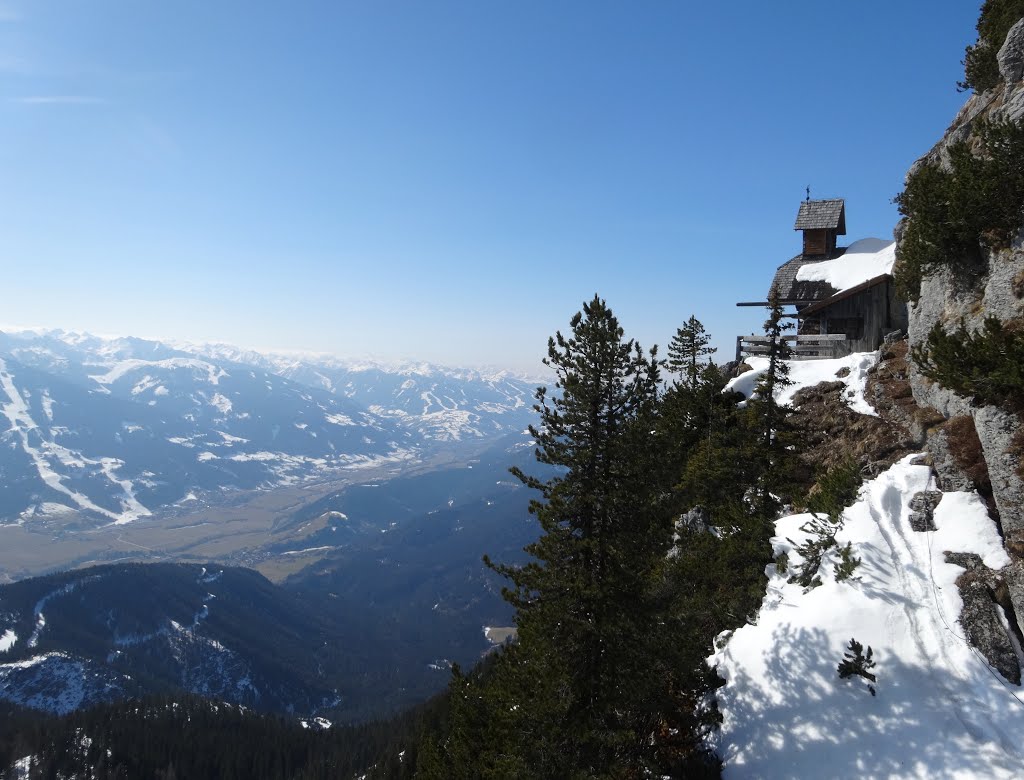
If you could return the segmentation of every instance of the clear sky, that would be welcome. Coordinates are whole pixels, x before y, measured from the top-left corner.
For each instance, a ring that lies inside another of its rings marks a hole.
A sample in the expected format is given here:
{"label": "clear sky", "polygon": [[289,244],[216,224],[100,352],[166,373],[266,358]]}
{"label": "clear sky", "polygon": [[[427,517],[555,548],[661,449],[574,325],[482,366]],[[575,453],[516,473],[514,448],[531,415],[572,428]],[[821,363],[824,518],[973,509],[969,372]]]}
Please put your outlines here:
{"label": "clear sky", "polygon": [[548,337],[596,292],[606,298],[631,337],[664,345],[687,316],[697,314],[726,354],[739,333],[759,328],[764,312],[733,305],[764,296],[774,268],[800,250],[792,222],[807,184],[814,197],[846,197],[848,238],[889,237],[898,216],[891,202],[909,165],[936,141],[966,97],[955,90],[964,47],[973,40],[979,2],[957,0],[640,1],[566,0],[299,0],[276,2],[212,0],[0,0],[0,323],[363,355],[537,369]]}

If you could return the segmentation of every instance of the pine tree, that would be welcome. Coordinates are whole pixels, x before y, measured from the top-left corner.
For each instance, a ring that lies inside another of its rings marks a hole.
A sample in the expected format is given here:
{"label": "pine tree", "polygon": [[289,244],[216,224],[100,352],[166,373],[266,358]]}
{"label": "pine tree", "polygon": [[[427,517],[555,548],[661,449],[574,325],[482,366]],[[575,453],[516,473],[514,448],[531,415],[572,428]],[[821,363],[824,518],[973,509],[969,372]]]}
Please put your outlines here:
{"label": "pine tree", "polygon": [[792,358],[792,351],[785,338],[786,332],[793,327],[791,323],[783,323],[784,314],[780,299],[778,288],[774,285],[770,292],[768,301],[769,315],[764,324],[764,332],[768,342],[768,368],[761,376],[756,387],[757,396],[763,403],[762,436],[766,450],[770,450],[776,424],[780,416],[779,407],[775,395],[794,383],[789,377],[789,367],[786,361]]}
{"label": "pine tree", "polygon": [[789,489],[792,475],[795,468],[794,433],[788,421],[792,410],[778,402],[777,395],[793,383],[789,376],[789,361],[793,355],[785,337],[792,324],[783,322],[784,314],[778,289],[773,286],[768,301],[769,315],[764,325],[768,348],[768,366],[756,385],[755,397],[748,405],[760,440],[759,455],[762,462],[762,471],[757,490],[757,510],[766,521],[774,520],[780,504],[780,496]]}
{"label": "pine tree", "polygon": [[530,503],[543,531],[539,540],[526,548],[535,560],[520,568],[494,567],[512,581],[505,597],[517,608],[518,644],[497,674],[509,698],[500,710],[517,712],[518,721],[506,728],[519,736],[519,750],[530,755],[525,765],[547,777],[581,772],[598,775],[642,763],[660,715],[657,711],[658,691],[667,686],[654,644],[660,636],[652,593],[671,542],[671,516],[660,503],[653,444],[659,375],[655,350],[646,355],[632,340],[625,341],[620,323],[597,295],[571,321],[572,334],[550,338],[546,363],[556,374],[555,394],[542,387],[537,392],[540,425],[530,429],[537,442],[537,461],[565,469],[561,475],[544,482],[513,469],[525,484],[540,491],[541,499]]}
{"label": "pine tree", "polygon": [[715,353],[717,348],[709,347],[710,338],[706,333],[702,323],[691,315],[688,321],[678,329],[668,348],[667,368],[674,373],[683,374],[685,383],[692,387],[696,387],[702,366],[707,365],[705,358]]}
{"label": "pine tree", "polygon": [[[812,518],[801,526],[801,531],[809,535],[803,543],[795,548],[802,560],[788,581],[808,589],[821,585],[819,570],[825,556],[837,547],[836,537],[843,527],[843,510],[857,499],[862,479],[858,463],[852,458],[847,458],[826,472],[820,475],[813,491],[807,498],[807,508]],[[848,543],[843,547],[837,548],[840,560],[833,565],[837,581],[843,581],[851,578],[861,560],[853,555],[852,546]]]}
{"label": "pine tree", "polygon": [[853,676],[860,676],[869,682],[867,686],[872,696],[876,695],[877,676],[869,670],[875,667],[872,648],[868,646],[866,655],[863,651],[863,645],[854,638],[851,638],[847,651],[845,651],[843,660],[839,663],[837,671],[841,679],[847,679]]}

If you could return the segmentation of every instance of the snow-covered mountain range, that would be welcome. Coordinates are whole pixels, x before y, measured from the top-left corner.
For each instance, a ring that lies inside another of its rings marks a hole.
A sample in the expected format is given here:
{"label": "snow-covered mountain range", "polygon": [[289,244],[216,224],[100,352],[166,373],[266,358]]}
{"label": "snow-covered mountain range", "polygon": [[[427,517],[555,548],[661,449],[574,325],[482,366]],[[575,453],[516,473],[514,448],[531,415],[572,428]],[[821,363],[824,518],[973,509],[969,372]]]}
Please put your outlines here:
{"label": "snow-covered mountain range", "polygon": [[504,373],[491,374],[419,364],[393,366],[341,360],[333,357],[266,354],[219,345],[182,345],[132,338],[110,338],[62,331],[0,330],[0,524],[76,512],[94,521],[124,523],[216,491],[264,488],[330,476],[334,470],[384,463],[413,463],[443,447],[477,444],[524,428],[532,418],[531,399],[535,383]]}

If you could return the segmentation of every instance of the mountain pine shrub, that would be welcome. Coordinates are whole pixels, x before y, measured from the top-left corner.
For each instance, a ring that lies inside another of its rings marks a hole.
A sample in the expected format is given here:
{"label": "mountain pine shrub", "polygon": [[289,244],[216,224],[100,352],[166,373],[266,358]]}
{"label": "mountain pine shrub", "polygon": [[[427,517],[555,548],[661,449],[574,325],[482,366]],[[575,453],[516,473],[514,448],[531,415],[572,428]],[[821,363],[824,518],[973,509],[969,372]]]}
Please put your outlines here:
{"label": "mountain pine shrub", "polygon": [[978,274],[985,269],[984,249],[995,250],[1007,247],[1024,222],[1024,126],[1011,122],[980,122],[971,140],[952,145],[949,150],[950,165],[947,171],[936,163],[924,163],[908,177],[905,190],[893,200],[908,221],[899,246],[899,261],[895,270],[896,290],[906,300],[917,301],[923,277],[939,268],[950,268],[962,278]]}
{"label": "mountain pine shrub", "polygon": [[967,47],[964,60],[965,74],[964,80],[957,84],[962,91],[970,89],[980,93],[997,86],[1000,81],[997,55],[1011,27],[1024,16],[1024,0],[984,0],[977,25],[978,39],[975,44]]}
{"label": "mountain pine shrub", "polygon": [[[825,556],[837,545],[835,537],[842,528],[843,522],[842,513],[845,507],[853,503],[857,497],[861,481],[860,470],[855,460],[847,459],[823,475],[818,481],[817,490],[808,497],[807,504],[812,516],[800,529],[811,536],[802,544],[795,548],[801,559],[788,581],[792,584],[799,584],[807,590],[822,585],[819,571]],[[841,581],[851,578],[861,560],[853,555],[850,543],[839,549],[840,560],[835,566],[836,580]]]}
{"label": "mountain pine shrub", "polygon": [[853,555],[851,542],[848,542],[844,547],[839,548],[839,561],[836,562],[833,569],[835,578],[837,582],[842,582],[853,578],[854,573],[856,569],[861,563],[861,559]]}
{"label": "mountain pine shrub", "polygon": [[981,331],[970,333],[962,322],[956,331],[948,334],[938,322],[930,332],[925,343],[912,348],[912,358],[923,375],[949,389],[979,404],[1000,406],[1017,414],[1024,412],[1024,332],[1023,323],[1004,323],[995,317],[986,317]]}
{"label": "mountain pine shrub", "polygon": [[875,665],[872,648],[869,646],[865,655],[863,645],[854,638],[851,638],[847,651],[845,651],[843,660],[839,664],[837,670],[841,679],[847,679],[853,676],[859,676],[868,681],[868,689],[873,697],[877,694],[874,684],[878,682],[876,675],[870,671]]}

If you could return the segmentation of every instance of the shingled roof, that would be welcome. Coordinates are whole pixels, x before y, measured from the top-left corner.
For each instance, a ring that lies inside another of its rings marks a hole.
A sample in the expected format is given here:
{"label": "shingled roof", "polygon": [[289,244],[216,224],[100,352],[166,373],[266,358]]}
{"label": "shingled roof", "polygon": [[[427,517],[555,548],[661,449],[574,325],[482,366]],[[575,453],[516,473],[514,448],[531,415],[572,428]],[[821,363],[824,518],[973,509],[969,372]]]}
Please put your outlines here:
{"label": "shingled roof", "polygon": [[837,235],[846,235],[845,216],[845,207],[843,199],[827,199],[823,200],[808,200],[801,202],[794,227],[795,230],[831,229],[836,230]]}
{"label": "shingled roof", "polygon": [[[799,268],[806,264],[822,262],[820,258],[808,258],[800,254],[778,267],[769,289],[777,288],[781,301],[797,304],[811,303],[829,298],[838,291],[827,282],[823,281],[803,281],[796,279]],[[844,253],[846,249],[838,249],[836,258]]]}

